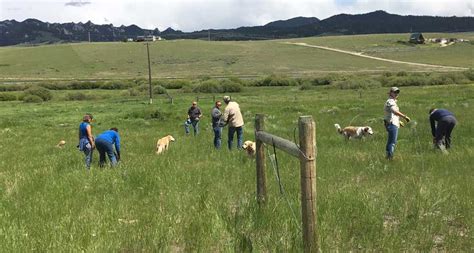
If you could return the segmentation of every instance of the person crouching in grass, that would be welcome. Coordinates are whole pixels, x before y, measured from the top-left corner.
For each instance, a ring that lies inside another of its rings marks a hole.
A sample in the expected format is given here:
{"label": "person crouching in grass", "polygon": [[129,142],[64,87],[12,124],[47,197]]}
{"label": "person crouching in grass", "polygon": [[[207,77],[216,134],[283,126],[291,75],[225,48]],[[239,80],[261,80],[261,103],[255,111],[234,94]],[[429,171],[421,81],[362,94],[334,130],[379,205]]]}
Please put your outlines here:
{"label": "person crouching in grass", "polygon": [[[103,167],[106,161],[105,155],[107,154],[111,163],[114,168],[117,164],[120,159],[120,137],[118,133],[118,129],[114,127],[104,132],[97,136],[95,142],[97,149],[99,153],[99,167]],[[114,145],[116,153],[115,154],[114,149]]]}

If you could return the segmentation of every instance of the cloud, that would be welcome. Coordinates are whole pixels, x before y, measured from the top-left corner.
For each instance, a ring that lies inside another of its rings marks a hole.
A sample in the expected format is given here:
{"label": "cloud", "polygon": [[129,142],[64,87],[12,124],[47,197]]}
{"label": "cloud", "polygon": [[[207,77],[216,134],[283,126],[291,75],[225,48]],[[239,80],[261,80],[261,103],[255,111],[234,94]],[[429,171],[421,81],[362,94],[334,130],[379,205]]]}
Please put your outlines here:
{"label": "cloud", "polygon": [[65,7],[66,6],[81,7],[87,5],[92,3],[89,1],[76,0],[72,0],[72,1],[65,3]]}

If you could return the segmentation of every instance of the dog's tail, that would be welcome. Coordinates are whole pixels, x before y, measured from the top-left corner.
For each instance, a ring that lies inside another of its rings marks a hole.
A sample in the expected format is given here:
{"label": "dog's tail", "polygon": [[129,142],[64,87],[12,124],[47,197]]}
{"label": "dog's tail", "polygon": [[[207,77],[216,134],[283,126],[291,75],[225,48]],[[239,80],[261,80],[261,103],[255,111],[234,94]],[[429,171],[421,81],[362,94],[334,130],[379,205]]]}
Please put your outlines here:
{"label": "dog's tail", "polygon": [[335,128],[337,129],[338,133],[342,134],[342,130],[339,124],[335,123],[337,124],[334,124]]}

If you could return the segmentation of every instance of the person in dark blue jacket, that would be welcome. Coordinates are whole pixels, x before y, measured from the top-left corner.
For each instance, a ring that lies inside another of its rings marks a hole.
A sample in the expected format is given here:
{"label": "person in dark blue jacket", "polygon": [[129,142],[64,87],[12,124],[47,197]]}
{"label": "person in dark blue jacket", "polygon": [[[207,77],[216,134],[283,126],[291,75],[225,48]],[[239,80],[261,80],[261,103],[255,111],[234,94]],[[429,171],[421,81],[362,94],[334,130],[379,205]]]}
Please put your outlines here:
{"label": "person in dark blue jacket", "polygon": [[444,148],[449,149],[451,146],[451,133],[457,122],[457,121],[453,114],[449,111],[445,109],[440,109],[434,108],[429,111],[430,116],[429,118],[431,126],[431,130],[433,138],[433,141],[437,148],[444,150]]}
{"label": "person in dark blue jacket", "polygon": [[77,147],[80,149],[78,150],[83,152],[85,156],[85,160],[86,168],[89,169],[92,162],[93,152],[95,145],[94,138],[92,134],[92,130],[91,123],[94,117],[90,114],[86,114],[83,118],[83,122],[80,124],[79,129],[79,143]]}
{"label": "person in dark blue jacket", "polygon": [[[106,161],[105,154],[108,156],[112,166],[116,166],[118,161],[120,160],[120,137],[118,133],[118,129],[114,127],[98,135],[95,141],[95,144],[99,153],[99,167],[103,167]],[[115,146],[115,153],[113,146]]]}

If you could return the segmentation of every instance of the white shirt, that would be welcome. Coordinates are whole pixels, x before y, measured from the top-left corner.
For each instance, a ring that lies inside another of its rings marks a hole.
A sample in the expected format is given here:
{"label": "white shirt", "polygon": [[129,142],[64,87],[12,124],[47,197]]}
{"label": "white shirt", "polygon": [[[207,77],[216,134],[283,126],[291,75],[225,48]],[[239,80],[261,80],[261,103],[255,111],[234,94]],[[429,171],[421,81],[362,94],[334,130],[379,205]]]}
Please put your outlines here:
{"label": "white shirt", "polygon": [[391,123],[399,128],[400,126],[400,121],[399,116],[396,115],[392,112],[396,111],[399,111],[399,108],[396,102],[397,102],[397,100],[393,98],[389,97],[385,104],[384,109],[384,120]]}

